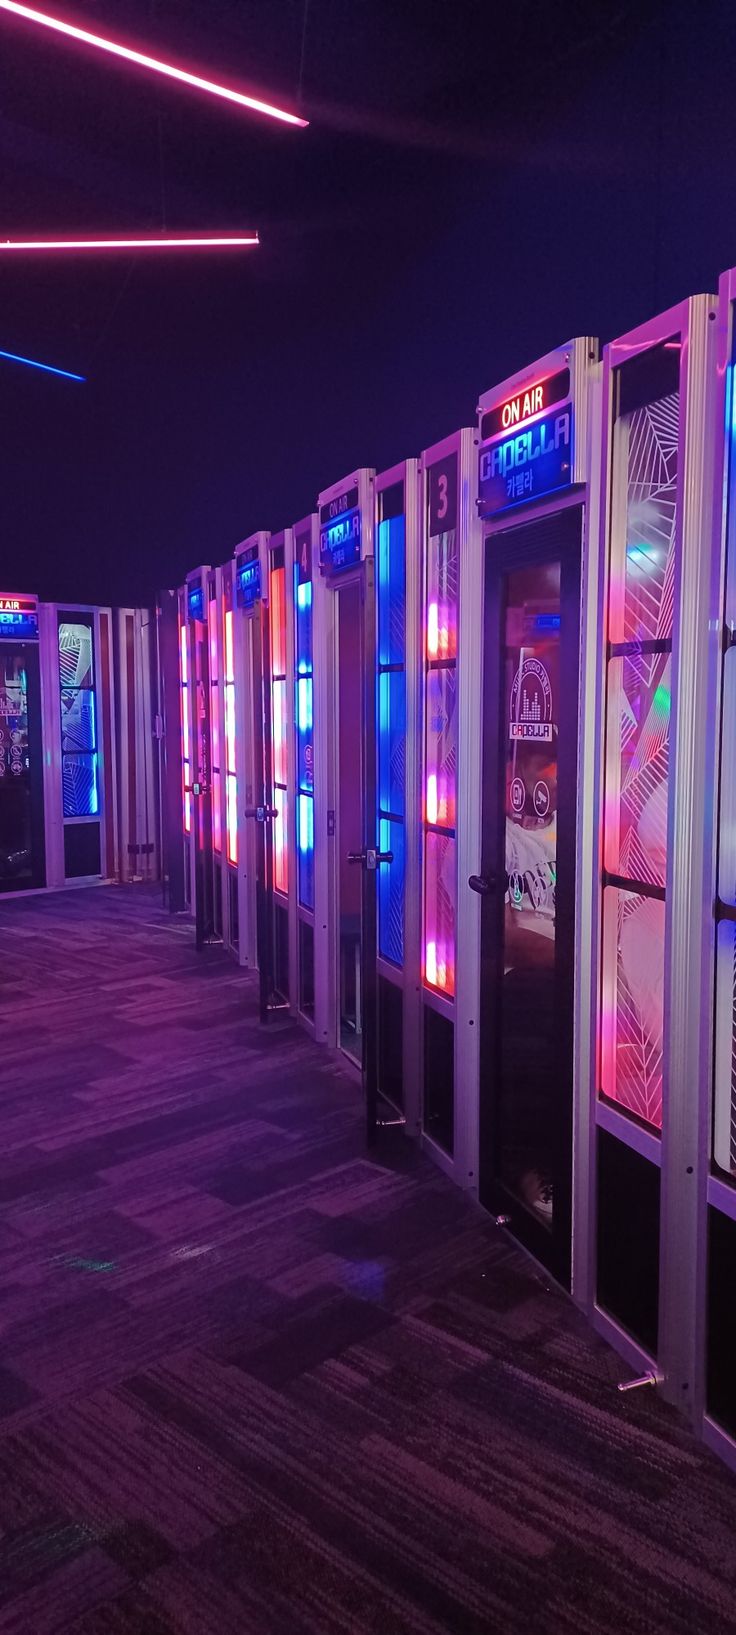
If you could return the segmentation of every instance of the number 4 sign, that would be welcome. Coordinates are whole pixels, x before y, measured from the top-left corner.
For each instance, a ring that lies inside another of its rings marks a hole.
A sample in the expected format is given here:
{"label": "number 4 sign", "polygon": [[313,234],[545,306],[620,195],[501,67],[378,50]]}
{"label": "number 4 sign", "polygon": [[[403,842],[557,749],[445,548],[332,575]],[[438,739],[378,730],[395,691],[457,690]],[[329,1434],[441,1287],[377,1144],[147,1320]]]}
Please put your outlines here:
{"label": "number 4 sign", "polygon": [[458,469],[457,454],[453,453],[430,466],[428,472],[428,489],[429,535],[432,536],[455,529],[457,522],[457,475]]}
{"label": "number 4 sign", "polygon": [[303,584],[309,582],[312,576],[311,559],[311,534],[309,530],[304,530],[301,534],[297,534],[295,542],[295,554],[298,567],[298,583]]}

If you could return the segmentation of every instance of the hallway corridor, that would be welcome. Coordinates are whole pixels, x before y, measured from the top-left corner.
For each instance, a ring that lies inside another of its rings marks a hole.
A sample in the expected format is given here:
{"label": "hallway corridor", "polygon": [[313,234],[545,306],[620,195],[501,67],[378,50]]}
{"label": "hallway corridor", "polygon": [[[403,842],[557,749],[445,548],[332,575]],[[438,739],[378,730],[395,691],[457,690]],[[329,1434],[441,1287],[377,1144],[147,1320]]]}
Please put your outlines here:
{"label": "hallway corridor", "polygon": [[627,1370],[480,1211],[400,1138],[368,1160],[355,1084],[290,1021],[260,1029],[255,984],[214,948],[196,956],[189,927],[163,913],[157,893],[143,888],[105,888],[5,902],[0,907],[0,1038],[0,1635],[542,1635],[725,1635],[736,1630],[736,1479],[701,1448],[651,1390],[621,1397],[614,1386]]}

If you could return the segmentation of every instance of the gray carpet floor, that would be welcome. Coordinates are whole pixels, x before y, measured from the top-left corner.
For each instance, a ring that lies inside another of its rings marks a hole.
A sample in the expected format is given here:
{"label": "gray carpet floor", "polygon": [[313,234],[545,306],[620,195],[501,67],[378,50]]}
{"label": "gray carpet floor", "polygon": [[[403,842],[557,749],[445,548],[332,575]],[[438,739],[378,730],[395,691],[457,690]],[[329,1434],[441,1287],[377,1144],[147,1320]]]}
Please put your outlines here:
{"label": "gray carpet floor", "polygon": [[0,907],[0,1633],[8,1635],[458,1635],[725,1635],[736,1630],[736,1482],[653,1393],[617,1394],[623,1365],[481,1211],[399,1137],[368,1158],[357,1091],[338,1065],[290,1022],[259,1028],[255,984],[214,948],[197,957],[188,928],[163,914],[156,894],[143,888],[105,888],[3,903]]}

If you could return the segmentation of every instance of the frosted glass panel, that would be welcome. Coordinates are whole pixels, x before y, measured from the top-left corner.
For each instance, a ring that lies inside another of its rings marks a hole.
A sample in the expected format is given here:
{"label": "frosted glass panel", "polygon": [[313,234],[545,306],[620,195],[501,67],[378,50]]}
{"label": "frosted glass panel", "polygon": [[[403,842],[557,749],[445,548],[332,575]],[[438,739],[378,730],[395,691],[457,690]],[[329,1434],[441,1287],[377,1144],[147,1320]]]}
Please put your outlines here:
{"label": "frosted glass panel", "polygon": [[92,751],[95,747],[95,719],[94,692],[90,687],[85,689],[63,690],[61,694],[62,751]]}
{"label": "frosted glass panel", "polygon": [[97,781],[96,755],[65,753],[63,758],[62,777],[63,801],[63,813],[65,818],[95,817],[99,812],[99,803]]}
{"label": "frosted glass panel", "polygon": [[627,490],[623,630],[611,630],[612,640],[666,639],[672,636],[673,621],[679,414],[679,394],[675,393],[633,411],[617,435],[628,435]]}
{"label": "frosted glass panel", "polygon": [[91,624],[60,619],[59,624],[59,674],[62,687],[91,687],[93,683],[93,641]]}
{"label": "frosted glass panel", "polygon": [[314,907],[314,805],[312,796],[300,794],[297,799],[297,843],[299,900],[301,905],[312,911]]}
{"label": "frosted glass panel", "polygon": [[604,1094],[657,1130],[662,1124],[662,1075],[665,908],[664,902],[609,887],[604,894],[604,933],[606,956],[602,1026],[602,1086]]}
{"label": "frosted glass panel", "polygon": [[404,661],[405,633],[405,519],[403,514],[380,522],[378,529],[378,560],[377,583],[378,618],[378,666],[402,665]]}
{"label": "frosted glass panel", "polygon": [[276,890],[285,894],[288,889],[288,856],[287,845],[288,817],[287,794],[285,789],[277,788],[274,792],[274,798],[277,815],[273,820],[272,834],[273,854],[273,870],[274,886]]}
{"label": "frosted glass panel", "polygon": [[219,771],[214,770],[212,781],[212,815],[213,843],[216,851],[221,851],[222,836],[221,807],[221,776]]}
{"label": "frosted glass panel", "polygon": [[64,818],[96,817],[99,813],[99,800],[96,728],[96,707],[93,666],[93,634],[91,620],[72,622],[60,617],[58,623],[58,658],[60,693],[63,810]]}
{"label": "frosted glass panel", "polygon": [[736,1179],[736,925],[732,922],[722,922],[718,930],[717,961],[714,1138],[714,1157],[716,1165],[730,1178]]}
{"label": "frosted glass panel", "polygon": [[426,692],[426,761],[425,816],[427,822],[454,829],[456,806],[456,669],[439,668],[428,671]]}
{"label": "frosted glass panel", "polygon": [[380,672],[378,679],[378,743],[379,807],[382,812],[399,817],[404,815],[405,745],[406,720],[405,679],[403,671]]}
{"label": "frosted glass panel", "polygon": [[286,680],[272,682],[272,741],[273,777],[275,784],[285,786],[287,782],[287,747],[286,724]]}
{"label": "frosted glass panel", "polygon": [[454,529],[447,533],[434,536],[428,540],[427,553],[426,653],[429,660],[455,658],[457,651],[458,569],[456,535]]}
{"label": "frosted glass panel", "polygon": [[379,822],[379,848],[384,853],[392,853],[393,862],[381,864],[378,871],[378,909],[379,951],[382,957],[398,966],[403,965],[404,921],[405,838],[403,823],[381,818]]}
{"label": "frosted glass panel", "polygon": [[449,997],[454,996],[455,982],[455,933],[456,867],[454,838],[429,831],[426,835],[424,973],[426,984]]}
{"label": "frosted glass panel", "polygon": [[270,572],[270,618],[271,664],[273,677],[283,677],[286,673],[286,617],[285,594],[285,569],[281,567]]}
{"label": "frosted glass panel", "polygon": [[424,842],[424,983],[451,999],[455,992],[455,847],[454,832],[456,813],[456,667],[458,620],[458,563],[456,530],[452,529],[444,533],[430,534],[426,547],[424,721],[424,777],[423,798]]}
{"label": "frosted glass panel", "polygon": [[644,884],[662,885],[666,884],[667,848],[669,740],[671,700],[671,656],[667,654],[643,654],[611,659],[609,666],[609,730],[618,736],[618,812],[614,802],[615,781],[610,778],[606,855],[608,870]]}

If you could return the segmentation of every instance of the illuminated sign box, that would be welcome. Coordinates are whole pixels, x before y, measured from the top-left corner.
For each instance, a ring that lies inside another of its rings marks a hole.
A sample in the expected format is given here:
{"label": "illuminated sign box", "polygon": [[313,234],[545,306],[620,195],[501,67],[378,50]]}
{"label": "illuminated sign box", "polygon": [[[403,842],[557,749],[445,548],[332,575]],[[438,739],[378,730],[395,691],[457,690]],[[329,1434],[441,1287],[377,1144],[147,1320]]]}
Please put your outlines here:
{"label": "illuminated sign box", "polygon": [[36,597],[0,594],[0,640],[37,640],[39,632],[38,627],[38,602]]}
{"label": "illuminated sign box", "polygon": [[570,395],[570,368],[566,367],[534,383],[525,385],[503,402],[492,406],[483,414],[480,424],[481,441],[485,442],[520,427],[527,421],[559,404],[565,403]]}
{"label": "illuminated sign box", "polygon": [[197,620],[202,620],[204,615],[204,595],[203,588],[200,584],[190,586],[188,592],[188,613],[190,618]]}
{"label": "illuminated sign box", "polygon": [[357,485],[322,505],[320,509],[320,566],[323,573],[339,572],[358,564],[361,559],[361,514],[358,502],[360,493]]}
{"label": "illuminated sign box", "polygon": [[245,608],[250,608],[261,599],[262,590],[261,581],[261,567],[257,545],[249,548],[239,560],[236,572],[236,598],[238,606]]}
{"label": "illuminated sign box", "polygon": [[480,452],[478,506],[480,517],[487,518],[506,509],[553,493],[571,484],[573,467],[573,410],[571,402],[532,421],[528,427],[501,437]]}

